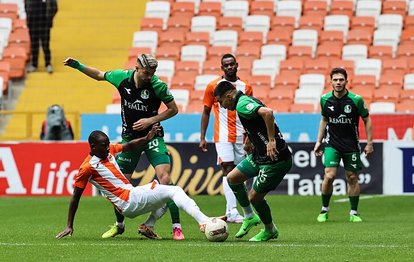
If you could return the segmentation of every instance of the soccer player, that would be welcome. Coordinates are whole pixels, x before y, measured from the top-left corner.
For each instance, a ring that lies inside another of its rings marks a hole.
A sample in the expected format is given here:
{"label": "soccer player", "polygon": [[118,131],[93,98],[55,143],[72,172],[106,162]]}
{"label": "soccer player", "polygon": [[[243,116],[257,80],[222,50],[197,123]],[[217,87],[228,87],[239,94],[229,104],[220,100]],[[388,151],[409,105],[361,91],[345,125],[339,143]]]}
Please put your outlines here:
{"label": "soccer player", "polygon": [[207,152],[206,131],[208,127],[210,114],[213,107],[214,117],[214,140],[218,158],[218,162],[221,166],[223,174],[222,182],[226,201],[226,210],[227,222],[242,223],[243,217],[238,213],[236,199],[227,181],[227,174],[244,158],[243,139],[244,131],[239,119],[234,111],[229,111],[219,106],[214,96],[214,90],[218,83],[225,81],[231,82],[237,89],[242,91],[248,95],[252,95],[252,87],[245,81],[240,79],[237,75],[238,64],[235,57],[231,54],[224,54],[221,59],[221,69],[225,74],[209,83],[205,91],[203,100],[204,106],[201,121],[201,127],[199,148],[204,152]]}
{"label": "soccer player", "polygon": [[161,185],[155,180],[150,184],[143,186],[134,187],[125,177],[122,173],[115,159],[114,155],[119,152],[131,151],[143,146],[152,140],[155,134],[161,131],[159,125],[153,125],[149,133],[144,137],[132,140],[122,144],[110,144],[108,136],[101,131],[93,131],[88,138],[90,148],[90,152],[81,165],[78,173],[75,177],[73,194],[69,206],[67,225],[65,229],[55,236],[59,239],[72,234],[74,230],[73,225],[75,216],[81,196],[88,182],[90,182],[103,193],[119,212],[128,217],[132,218],[150,212],[155,222],[164,212],[166,203],[172,199],[181,208],[191,216],[198,222],[201,231],[205,230],[205,223],[210,219],[206,215],[202,213],[196,203],[190,198],[186,194],[180,187],[169,185]]}
{"label": "soccer player", "polygon": [[[357,210],[359,201],[360,190],[357,173],[361,168],[359,137],[358,124],[361,116],[365,126],[367,139],[367,144],[364,151],[367,156],[373,152],[372,131],[372,125],[367,108],[362,98],[358,95],[348,91],[346,88],[347,80],[347,73],[345,69],[341,68],[333,68],[330,75],[333,91],[323,95],[320,100],[322,117],[320,122],[317,140],[314,149],[316,156],[321,156],[323,151],[325,171],[324,178],[321,186],[322,208],[321,212],[317,218],[317,222],[326,222],[328,218],[329,206],[330,199],[333,191],[333,182],[335,178],[340,161],[343,161],[345,171],[345,175],[348,185],[348,193],[351,207],[349,221],[352,222],[363,222]],[[322,150],[322,142],[324,138],[325,148]]]}
{"label": "soccer player", "polygon": [[[115,86],[119,91],[121,98],[122,138],[122,143],[125,143],[133,139],[145,136],[154,124],[163,121],[172,117],[178,113],[178,109],[173,97],[166,84],[158,78],[155,74],[158,65],[158,61],[151,55],[143,54],[138,56],[135,70],[115,70],[104,72],[92,67],[84,65],[78,61],[72,58],[68,58],[64,61],[64,65],[77,69],[86,75],[96,80],[101,81],[106,80]],[[123,172],[129,180],[139,160],[143,151],[154,168],[156,175],[160,183],[167,185],[172,183],[170,174],[171,170],[171,163],[170,156],[162,136],[156,135],[144,148],[138,148],[133,151],[119,154],[116,160]],[[167,204],[171,214],[173,226],[173,237],[176,241],[184,239],[181,227],[178,207],[171,201]],[[124,232],[124,218],[115,208],[116,219],[116,223],[106,232],[101,236],[105,238],[113,237]],[[140,228],[147,228],[152,221],[148,220],[140,226],[139,231],[144,234],[146,232]],[[161,103],[163,103],[168,107],[165,111],[158,113]]]}
{"label": "soccer player", "polygon": [[[281,182],[292,166],[292,156],[287,144],[274,120],[273,110],[265,106],[262,102],[255,98],[246,95],[236,89],[231,82],[223,81],[217,85],[214,92],[214,96],[221,106],[229,110],[236,111],[245,130],[249,140],[253,147],[253,152],[240,162],[228,175],[228,182],[244,212],[244,219],[240,230],[236,233],[235,237],[240,238],[247,234],[252,227],[263,221],[264,228],[256,235],[249,239],[249,241],[266,241],[278,238],[278,231],[273,221],[270,208],[265,199],[268,192],[275,189]],[[252,188],[248,196],[246,187],[244,183],[247,179],[254,177]],[[253,211],[252,206],[256,209],[257,214]]]}

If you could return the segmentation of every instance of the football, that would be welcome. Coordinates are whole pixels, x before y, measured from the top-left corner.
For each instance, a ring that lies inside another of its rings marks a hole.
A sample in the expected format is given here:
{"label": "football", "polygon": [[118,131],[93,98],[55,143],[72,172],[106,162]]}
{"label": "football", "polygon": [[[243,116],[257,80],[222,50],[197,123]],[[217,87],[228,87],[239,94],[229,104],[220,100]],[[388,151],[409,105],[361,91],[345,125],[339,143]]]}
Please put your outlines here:
{"label": "football", "polygon": [[227,223],[223,220],[218,218],[213,218],[208,222],[206,223],[205,230],[205,234],[207,239],[212,242],[221,242],[225,241],[228,237],[228,227]]}

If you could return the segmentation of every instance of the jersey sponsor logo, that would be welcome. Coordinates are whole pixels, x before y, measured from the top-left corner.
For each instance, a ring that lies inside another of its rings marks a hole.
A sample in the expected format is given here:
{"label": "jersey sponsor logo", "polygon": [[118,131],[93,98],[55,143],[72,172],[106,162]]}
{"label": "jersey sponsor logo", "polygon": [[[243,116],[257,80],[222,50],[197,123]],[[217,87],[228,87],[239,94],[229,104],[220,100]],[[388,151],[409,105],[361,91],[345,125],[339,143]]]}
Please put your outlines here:
{"label": "jersey sponsor logo", "polygon": [[143,90],[141,93],[141,98],[144,99],[148,99],[149,97],[149,91],[147,90]]}
{"label": "jersey sponsor logo", "polygon": [[353,108],[349,105],[345,105],[344,110],[345,113],[351,113],[352,109]]}
{"label": "jersey sponsor logo", "polygon": [[328,106],[328,108],[332,111],[334,111],[334,106]]}
{"label": "jersey sponsor logo", "polygon": [[148,107],[147,105],[143,105],[143,102],[137,99],[136,101],[132,103],[125,100],[124,101],[124,106],[128,108],[128,109],[132,109],[134,110],[147,112],[148,111]]}
{"label": "jersey sponsor logo", "polygon": [[331,117],[329,117],[329,123],[336,124],[352,124],[352,120],[351,118],[347,118],[346,115],[342,114],[337,118]]}

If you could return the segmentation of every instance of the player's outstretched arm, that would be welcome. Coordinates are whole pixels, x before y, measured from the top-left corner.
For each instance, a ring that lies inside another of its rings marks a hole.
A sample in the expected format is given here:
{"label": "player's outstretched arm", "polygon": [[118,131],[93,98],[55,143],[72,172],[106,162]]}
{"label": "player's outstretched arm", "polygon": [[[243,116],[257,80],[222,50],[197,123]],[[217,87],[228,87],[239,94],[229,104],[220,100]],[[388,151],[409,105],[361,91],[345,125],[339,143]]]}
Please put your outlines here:
{"label": "player's outstretched arm", "polygon": [[132,140],[127,143],[123,144],[123,150],[124,152],[129,151],[131,151],[135,149],[143,146],[151,140],[155,135],[155,134],[159,134],[163,133],[162,128],[159,123],[157,123],[153,125],[151,129],[145,137],[143,137],[135,139]]}
{"label": "player's outstretched arm", "polygon": [[65,229],[61,232],[56,235],[56,239],[60,239],[66,236],[72,236],[74,230],[73,227],[73,223],[80,199],[84,190],[84,189],[76,187],[75,186],[73,193],[70,203],[69,207],[67,225]]}
{"label": "player's outstretched arm", "polygon": [[88,66],[81,63],[77,60],[73,58],[69,57],[63,62],[65,66],[67,66],[71,67],[80,71],[86,75],[96,80],[100,81],[105,80],[105,72],[101,71],[100,70],[93,67]]}

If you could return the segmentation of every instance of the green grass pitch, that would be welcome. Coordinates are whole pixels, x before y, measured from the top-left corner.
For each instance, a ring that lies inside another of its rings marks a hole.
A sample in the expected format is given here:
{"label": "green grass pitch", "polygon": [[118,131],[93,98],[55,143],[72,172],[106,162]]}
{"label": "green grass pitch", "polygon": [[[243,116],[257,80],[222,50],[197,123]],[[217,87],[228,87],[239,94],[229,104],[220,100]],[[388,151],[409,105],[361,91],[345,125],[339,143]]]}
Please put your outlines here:
{"label": "green grass pitch", "polygon": [[[280,196],[269,196],[267,199],[280,232],[279,239],[263,243],[248,243],[248,239],[260,230],[262,225],[254,228],[241,240],[233,237],[240,225],[229,224],[230,235],[226,242],[220,243],[208,242],[198,230],[197,222],[181,211],[183,229],[186,241],[172,241],[169,212],[158,222],[155,229],[164,238],[157,241],[146,239],[137,234],[137,226],[145,220],[144,216],[126,220],[126,233],[111,239],[101,239],[101,235],[114,221],[113,211],[109,202],[100,197],[82,197],[76,218],[74,235],[57,241],[54,236],[65,228],[69,198],[63,197],[10,198],[0,197],[0,261],[181,261],[414,261],[414,196],[365,196],[360,201],[360,213],[365,222],[357,224],[348,222],[349,204],[345,197],[332,197],[329,222],[321,224],[315,221],[320,209],[320,197]],[[194,196],[195,200],[206,214],[210,216],[223,215],[225,207],[224,196]]]}

